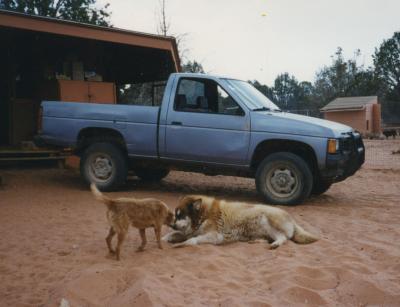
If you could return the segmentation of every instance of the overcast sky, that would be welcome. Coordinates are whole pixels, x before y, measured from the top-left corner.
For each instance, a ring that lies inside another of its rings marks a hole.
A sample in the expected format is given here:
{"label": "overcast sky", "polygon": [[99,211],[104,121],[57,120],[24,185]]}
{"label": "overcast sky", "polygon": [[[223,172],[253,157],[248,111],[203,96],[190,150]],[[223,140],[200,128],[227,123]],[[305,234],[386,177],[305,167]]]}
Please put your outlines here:
{"label": "overcast sky", "polygon": [[[313,81],[317,70],[331,62],[331,58],[338,46],[342,47],[347,58],[353,57],[355,49],[360,49],[362,54],[360,62],[367,66],[372,64],[371,55],[384,39],[391,37],[395,31],[400,31],[400,0],[186,0],[166,0],[168,19],[171,25],[170,34],[187,33],[185,45],[189,49],[188,58],[200,61],[207,72],[235,77],[247,80],[256,79],[271,86],[277,74],[287,71],[299,80]],[[159,0],[99,0],[100,4],[109,2],[112,13],[111,22],[116,27],[156,34]]]}

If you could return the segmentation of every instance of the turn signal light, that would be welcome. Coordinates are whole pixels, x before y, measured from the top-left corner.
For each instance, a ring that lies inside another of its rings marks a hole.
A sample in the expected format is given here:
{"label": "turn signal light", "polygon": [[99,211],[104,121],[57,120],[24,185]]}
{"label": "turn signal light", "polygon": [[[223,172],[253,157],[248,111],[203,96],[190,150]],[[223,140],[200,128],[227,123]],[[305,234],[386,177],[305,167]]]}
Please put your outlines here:
{"label": "turn signal light", "polygon": [[331,154],[336,154],[338,151],[339,144],[338,140],[334,139],[328,139],[328,153]]}

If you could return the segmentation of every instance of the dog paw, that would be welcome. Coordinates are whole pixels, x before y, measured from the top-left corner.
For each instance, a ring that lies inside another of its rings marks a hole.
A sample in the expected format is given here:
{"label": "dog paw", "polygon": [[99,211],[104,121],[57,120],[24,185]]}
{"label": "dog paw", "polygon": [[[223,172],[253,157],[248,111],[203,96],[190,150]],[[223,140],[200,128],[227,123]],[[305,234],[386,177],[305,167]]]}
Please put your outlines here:
{"label": "dog paw", "polygon": [[115,254],[108,253],[105,257],[107,259],[114,260],[115,258]]}
{"label": "dog paw", "polygon": [[279,247],[280,245],[276,243],[272,243],[271,245],[270,243],[270,249],[275,249]]}
{"label": "dog paw", "polygon": [[175,248],[180,248],[185,246],[185,244],[181,243],[175,243],[177,244],[173,244],[172,247]]}
{"label": "dog paw", "polygon": [[268,242],[266,240],[262,239],[255,239],[257,240],[253,240],[246,242],[249,244],[255,244]]}
{"label": "dog paw", "polygon": [[193,246],[198,244],[198,240],[196,238],[192,238],[190,239],[189,239],[183,242],[174,244],[173,247],[178,247],[189,246]]}
{"label": "dog paw", "polygon": [[164,235],[161,239],[161,241],[165,242],[169,242],[170,235],[168,234]]}
{"label": "dog paw", "polygon": [[187,238],[182,232],[178,231],[174,231],[172,232],[171,232],[162,237],[162,241],[170,243],[180,243],[186,240],[187,240]]}

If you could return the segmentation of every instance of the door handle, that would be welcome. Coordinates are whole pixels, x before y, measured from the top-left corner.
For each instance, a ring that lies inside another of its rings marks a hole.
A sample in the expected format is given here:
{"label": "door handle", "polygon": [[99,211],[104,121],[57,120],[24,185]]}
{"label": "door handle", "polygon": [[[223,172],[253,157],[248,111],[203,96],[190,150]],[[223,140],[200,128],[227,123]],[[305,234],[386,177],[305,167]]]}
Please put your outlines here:
{"label": "door handle", "polygon": [[182,122],[174,121],[173,122],[172,120],[171,125],[182,125]]}

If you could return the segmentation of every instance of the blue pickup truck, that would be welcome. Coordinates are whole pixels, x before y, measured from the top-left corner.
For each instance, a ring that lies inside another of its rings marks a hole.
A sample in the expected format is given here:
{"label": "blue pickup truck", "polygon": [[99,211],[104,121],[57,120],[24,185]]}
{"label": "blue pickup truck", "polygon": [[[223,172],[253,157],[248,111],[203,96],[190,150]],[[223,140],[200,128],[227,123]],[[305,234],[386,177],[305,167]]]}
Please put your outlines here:
{"label": "blue pickup truck", "polygon": [[42,101],[42,129],[38,137],[41,142],[50,145],[73,148],[74,152],[81,157],[80,170],[83,177],[87,182],[95,182],[101,190],[113,190],[123,185],[130,170],[143,180],[161,180],[173,169],[203,173],[209,175],[228,175],[255,178],[256,187],[268,204],[299,204],[311,195],[324,193],[332,184],[343,180],[357,171],[364,162],[365,150],[360,134],[348,126],[325,120],[282,112],[279,108],[249,83],[241,80],[201,74],[173,73],[169,76],[160,104],[142,105],[137,100],[131,104],[102,104],[50,101]]}

